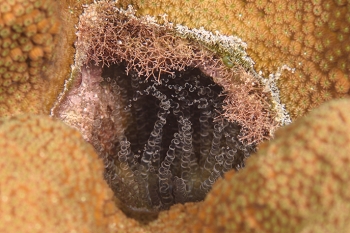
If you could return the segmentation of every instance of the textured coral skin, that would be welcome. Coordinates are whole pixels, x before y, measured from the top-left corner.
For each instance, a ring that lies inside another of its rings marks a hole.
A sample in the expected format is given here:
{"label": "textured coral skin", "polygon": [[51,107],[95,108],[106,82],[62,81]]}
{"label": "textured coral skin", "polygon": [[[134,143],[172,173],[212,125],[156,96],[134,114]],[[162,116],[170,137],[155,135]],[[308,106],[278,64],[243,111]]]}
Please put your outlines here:
{"label": "textured coral skin", "polygon": [[248,161],[246,169],[238,173],[231,172],[226,175],[225,179],[217,182],[199,210],[197,227],[201,226],[216,232],[283,232],[348,232],[349,228],[350,208],[349,178],[350,146],[350,114],[348,110],[350,106],[350,99],[344,99],[331,102],[326,104],[297,121],[293,124],[277,131],[275,139],[268,143],[262,144],[257,154]]}
{"label": "textured coral skin", "polygon": [[204,202],[177,205],[159,215],[157,220],[142,228],[134,221],[126,218],[111,202],[111,193],[102,177],[102,163],[98,159],[91,146],[85,143],[77,131],[44,116],[20,116],[0,121],[0,145],[2,149],[0,159],[0,231],[5,232],[78,232],[237,232],[297,232],[302,233],[349,232],[350,194],[348,190],[349,182],[349,174],[348,170],[350,145],[350,116],[348,110],[350,106],[350,99],[343,99],[328,103],[292,124],[278,131],[274,140],[261,145],[259,152],[250,159],[245,169],[237,173],[233,172],[227,173],[224,179],[218,181]]}
{"label": "textured coral skin", "polygon": [[0,232],[112,232],[138,225],[133,221],[127,220],[120,210],[115,209],[112,199],[113,194],[103,179],[103,165],[91,146],[84,141],[78,132],[68,127],[59,121],[55,121],[45,116],[37,116],[24,115],[13,117],[8,120],[0,120],[0,144],[1,148],[0,159]]}
{"label": "textured coral skin", "polygon": [[188,232],[195,231],[195,227],[198,232],[206,232],[206,229],[201,226],[197,226],[199,227],[193,225],[196,221],[196,219],[199,213],[199,208],[202,206],[203,202],[196,203],[192,203],[178,204],[171,207],[169,211],[165,211],[160,213],[157,220],[144,227],[144,228],[150,232],[157,233],[165,233],[184,232]]}
{"label": "textured coral skin", "polygon": [[[92,2],[92,0],[63,0],[59,1],[45,0],[40,3],[55,9],[54,15],[50,16],[52,26],[49,31],[53,37],[53,42],[47,41],[44,43],[51,43],[49,47],[56,48],[51,51],[48,48],[45,53],[44,63],[39,68],[40,72],[30,81],[26,75],[19,83],[14,82],[8,87],[1,85],[2,81],[0,83],[0,116],[8,116],[26,112],[48,114],[59,94],[63,89],[65,80],[70,76],[71,66],[74,56],[75,50],[73,45],[76,38],[74,25],[78,23],[78,16],[82,13],[82,4],[87,4]],[[28,8],[25,12],[33,10],[34,4],[40,4],[30,0],[18,1],[1,0],[0,2],[3,6],[11,6],[13,11],[19,12],[19,9]],[[28,26],[30,33],[19,33],[24,42],[39,42],[40,36],[34,23]],[[26,82],[24,86],[29,88],[23,94],[23,90],[18,90],[17,86],[23,82]],[[26,67],[25,63],[30,66],[30,58],[26,58],[22,65]],[[10,37],[14,36],[18,36],[12,27]],[[2,37],[0,37],[0,50],[4,49],[2,43]],[[2,18],[0,21],[0,29],[4,26]],[[43,7],[37,7],[42,12],[46,11]],[[18,21],[24,17],[16,15]],[[23,70],[22,77],[27,74]],[[4,42],[9,43],[8,37]],[[20,43],[20,38],[16,40]],[[14,28],[19,29],[18,25]],[[3,80],[2,74],[0,79]],[[18,47],[14,52],[18,51]],[[3,16],[1,11],[0,16]],[[36,49],[37,52],[41,50]]]}
{"label": "textured coral skin", "polygon": [[43,90],[49,85],[46,72],[48,68],[49,62],[52,58],[54,47],[57,41],[56,35],[59,31],[59,23],[55,10],[56,2],[47,0],[43,1],[30,1],[28,0],[20,1],[0,0],[0,42],[1,46],[0,65],[0,116],[7,116],[22,112],[43,113],[45,109],[43,105],[45,99],[42,94]]}
{"label": "textured coral skin", "polygon": [[[180,205],[175,206],[169,211],[162,213],[157,221],[146,227],[152,232],[186,232],[231,232],[231,228],[238,227],[237,232],[349,232],[349,207],[348,180],[349,148],[349,117],[344,114],[349,108],[349,101],[344,100],[327,106],[278,133],[274,141],[261,147],[261,151],[248,165],[249,170],[238,173],[230,173],[224,180],[220,181],[204,203]],[[16,180],[16,173],[11,170],[14,166],[31,167],[26,170],[17,169],[24,174],[26,179],[30,179],[29,174],[33,173],[35,184],[35,190],[51,182],[52,172],[57,170],[57,165],[65,163],[62,156],[58,156],[53,169],[45,168],[46,176],[35,174],[45,164],[40,156],[39,151],[47,151],[47,147],[38,148],[38,158],[34,159],[26,153],[26,149],[19,147],[17,142],[4,141],[12,129],[19,128],[17,122],[14,127],[9,124],[8,131],[0,136],[1,152],[0,198],[0,209],[6,207],[9,199],[3,196],[5,190],[13,190],[12,184],[23,184],[23,187],[29,187],[30,182]],[[43,209],[39,209],[38,205],[48,196],[29,192],[33,199],[26,199],[25,205],[14,203],[13,206],[25,208],[25,216],[19,215],[17,220],[8,215],[1,215],[0,227],[5,227],[4,232],[36,232],[46,232],[65,231],[58,228],[43,228],[52,226],[48,224],[39,229],[42,218],[56,226],[67,226],[67,221],[60,225],[58,220],[70,211],[74,217],[84,215],[101,215],[100,211],[91,210],[92,206],[83,206],[84,210],[77,208],[69,208],[62,213],[58,207],[52,215],[45,216]],[[114,222],[114,231],[125,232],[142,232],[138,226],[118,211],[113,209],[106,214],[116,211]],[[72,168],[63,170],[67,174],[74,174],[79,171],[79,178],[89,180],[98,170],[101,174],[101,167],[91,164],[91,171],[83,173],[85,168],[77,165],[78,170]],[[62,126],[54,137],[50,137],[54,142],[63,141],[66,136],[71,140],[76,134]],[[33,131],[37,135],[50,129],[46,123],[41,126],[33,127]],[[68,195],[59,200],[67,206],[76,203],[69,198],[75,197]],[[90,232],[83,229],[89,222],[84,220],[83,224],[79,224],[78,232]],[[12,195],[23,199],[23,193],[16,188]],[[30,145],[37,143],[43,143],[44,139],[36,136],[37,140],[32,140]],[[65,192],[65,185],[55,186],[59,192]],[[277,47],[266,53],[277,56]],[[77,148],[88,151],[83,144],[76,143]],[[339,5],[345,5],[346,1],[334,1]],[[34,118],[36,123],[41,122],[43,117]],[[15,222],[11,224],[1,225],[9,220]],[[31,220],[35,213],[39,213],[38,218]],[[319,154],[308,154],[319,149]],[[288,224],[294,223],[294,228],[289,228]],[[63,151],[67,144],[58,148]],[[23,159],[16,161],[13,156]],[[228,25],[235,25],[233,20]],[[25,159],[31,161],[24,164]],[[283,154],[279,159],[278,153]],[[17,135],[26,135],[24,132]],[[66,182],[67,186],[73,184]],[[7,186],[2,186],[5,181]],[[323,76],[328,72],[322,72]],[[317,82],[317,76],[313,76]],[[293,146],[287,147],[288,143]],[[240,224],[235,225],[238,220]],[[25,129],[25,125],[20,126]]]}
{"label": "textured coral skin", "polygon": [[137,9],[139,14],[145,15],[149,14],[155,16],[166,13],[169,20],[195,28],[202,26],[211,31],[217,30],[228,35],[237,35],[248,43],[248,52],[256,63],[255,70],[263,72],[265,76],[276,71],[284,65],[294,69],[294,72],[283,70],[279,84],[282,99],[294,118],[303,115],[311,109],[328,100],[349,94],[350,83],[349,78],[350,66],[348,62],[350,54],[350,43],[348,39],[350,31],[350,1],[314,0],[310,1],[294,0],[254,0],[242,1],[232,0],[222,1],[200,0],[196,1],[186,0],[173,1],[165,0],[158,1],[148,0],[120,0],[121,5],[125,7],[130,3]]}

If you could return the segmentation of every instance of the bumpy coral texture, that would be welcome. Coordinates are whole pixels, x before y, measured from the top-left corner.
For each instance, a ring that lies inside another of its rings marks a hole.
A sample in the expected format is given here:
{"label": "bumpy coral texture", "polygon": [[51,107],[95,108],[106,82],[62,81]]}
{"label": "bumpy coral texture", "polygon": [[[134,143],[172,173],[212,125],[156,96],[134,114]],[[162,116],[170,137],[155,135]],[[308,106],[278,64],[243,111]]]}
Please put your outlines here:
{"label": "bumpy coral texture", "polygon": [[79,232],[130,232],[209,232],[314,232],[318,233],[331,232],[348,232],[349,226],[350,194],[348,190],[349,174],[348,170],[350,145],[349,140],[350,116],[347,110],[350,106],[350,99],[332,101],[291,125],[278,131],[274,140],[261,146],[259,153],[250,159],[246,169],[238,173],[233,172],[227,173],[225,179],[218,181],[204,202],[173,206],[169,211],[161,213],[158,219],[142,229],[133,221],[127,218],[110,204],[110,193],[102,178],[102,165],[90,146],[85,143],[76,131],[43,116],[23,116],[0,121],[0,143],[2,150],[0,161],[0,204],[1,214],[0,229],[4,232],[64,232],[69,230]]}
{"label": "bumpy coral texture", "polygon": [[[224,179],[217,183],[199,210],[197,227],[211,229],[213,233],[223,230],[230,232],[279,232],[348,232],[350,215],[349,169],[350,155],[350,114],[348,110],[350,106],[350,99],[345,99],[328,103],[291,125],[282,129],[276,133],[275,139],[268,143],[262,144],[258,153],[249,160],[245,169],[238,173],[233,172],[227,173]],[[192,228],[191,232],[196,232]]]}
{"label": "bumpy coral texture", "polygon": [[169,0],[154,1],[150,0],[121,0],[120,2],[125,8],[128,4],[132,4],[138,9],[138,13],[143,15],[150,14],[155,16],[166,13],[170,21],[182,24],[195,28],[202,26],[209,30],[217,30],[225,34],[236,34],[248,43],[248,52],[256,63],[255,70],[263,72],[265,76],[276,72],[284,65],[296,70],[283,70],[279,83],[282,99],[286,104],[293,117],[304,115],[307,111],[330,99],[348,95],[350,86],[349,78],[350,66],[348,61],[350,57],[350,2],[345,0],[314,0],[310,1],[296,0],[250,0],[246,1],[238,0],[213,1],[209,0],[181,0],[177,1]]}
{"label": "bumpy coral texture", "polygon": [[0,232],[112,232],[137,225],[134,221],[128,220],[120,211],[115,209],[112,199],[112,192],[108,187],[103,178],[103,165],[91,146],[84,141],[78,132],[66,126],[62,123],[43,116],[22,115],[17,117],[13,117],[8,120],[0,120],[0,144],[1,148],[0,165]]}
{"label": "bumpy coral texture", "polygon": [[0,116],[7,116],[22,112],[40,113],[44,112],[44,108],[43,104],[45,100],[42,94],[43,90],[48,86],[48,79],[44,73],[49,64],[48,62],[52,57],[56,40],[55,36],[59,31],[59,24],[55,10],[55,1],[44,0],[40,1],[24,0],[0,0],[0,99]]}
{"label": "bumpy coral texture", "polygon": [[[198,217],[200,207],[201,207],[203,202],[196,202],[198,203],[193,203],[177,204],[171,207],[169,211],[164,211],[160,213],[157,220],[152,222],[143,228],[150,232],[155,233],[165,233],[184,232],[188,232],[193,229],[193,225]],[[212,230],[205,228],[199,226],[197,229],[201,232],[212,232],[210,231],[204,231],[207,230]],[[219,231],[222,232],[224,231]]]}
{"label": "bumpy coral texture", "polygon": [[343,99],[330,102],[320,107],[291,125],[277,131],[275,139],[261,145],[258,153],[250,158],[245,169],[239,172],[232,171],[226,174],[224,179],[220,180],[216,183],[204,202],[196,204],[176,205],[167,212],[162,213],[156,221],[151,223],[147,228],[154,232],[231,232],[250,233],[254,232],[265,233],[307,233],[332,233],[349,232],[350,208],[349,175],[350,149],[350,114],[348,110],[350,106],[350,99]]}

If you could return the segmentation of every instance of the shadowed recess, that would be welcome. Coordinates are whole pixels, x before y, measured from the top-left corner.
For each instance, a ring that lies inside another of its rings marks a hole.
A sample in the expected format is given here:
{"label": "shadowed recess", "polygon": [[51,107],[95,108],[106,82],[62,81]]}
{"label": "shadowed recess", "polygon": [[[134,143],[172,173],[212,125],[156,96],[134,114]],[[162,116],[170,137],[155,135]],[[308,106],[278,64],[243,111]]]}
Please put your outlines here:
{"label": "shadowed recess", "polygon": [[157,215],[159,211],[168,209],[172,204],[199,201],[204,199],[214,183],[228,171],[244,167],[245,159],[252,153],[259,142],[270,138],[276,127],[275,115],[264,88],[255,77],[244,68],[250,61],[244,51],[245,46],[239,38],[214,35],[205,31],[193,31],[183,28],[177,32],[171,24],[157,25],[148,17],[137,19],[132,8],[125,11],[117,8],[112,2],[102,1],[87,7],[79,22],[76,61],[72,77],[66,85],[66,89],[52,110],[52,114],[81,132],[85,140],[92,144],[105,164],[105,179],[114,192],[119,206],[125,213],[134,218]]}
{"label": "shadowed recess", "polygon": [[102,73],[103,79],[102,85],[118,86],[118,92],[126,104],[123,110],[128,117],[128,125],[125,131],[120,137],[113,151],[103,156],[106,164],[106,179],[118,198],[130,208],[134,210],[145,211],[156,211],[169,208],[173,204],[203,200],[216,180],[232,168],[239,169],[244,166],[244,159],[254,150],[254,146],[245,146],[237,138],[240,131],[240,125],[228,121],[221,116],[223,102],[225,95],[222,88],[213,82],[211,78],[203,75],[199,69],[189,68],[185,71],[171,74],[163,74],[159,82],[153,79],[147,79],[138,76],[136,72],[131,72],[128,77],[121,66],[114,65],[108,68],[104,68]]}

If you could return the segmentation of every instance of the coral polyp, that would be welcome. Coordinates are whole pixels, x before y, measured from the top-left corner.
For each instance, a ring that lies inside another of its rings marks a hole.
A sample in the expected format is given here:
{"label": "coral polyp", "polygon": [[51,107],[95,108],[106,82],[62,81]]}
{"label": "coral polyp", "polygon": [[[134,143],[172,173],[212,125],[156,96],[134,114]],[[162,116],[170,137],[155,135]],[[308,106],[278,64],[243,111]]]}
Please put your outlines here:
{"label": "coral polyp", "polygon": [[[0,94],[0,116],[9,116],[27,112],[36,113],[42,113],[47,112],[46,99],[43,95],[37,95],[36,92],[41,92],[50,88],[51,83],[49,81],[48,74],[55,69],[50,65],[54,59],[55,52],[54,48],[59,41],[58,37],[60,21],[59,14],[53,10],[57,5],[56,1],[45,0],[41,1],[17,0],[0,0]],[[24,84],[27,88],[22,88]]]}

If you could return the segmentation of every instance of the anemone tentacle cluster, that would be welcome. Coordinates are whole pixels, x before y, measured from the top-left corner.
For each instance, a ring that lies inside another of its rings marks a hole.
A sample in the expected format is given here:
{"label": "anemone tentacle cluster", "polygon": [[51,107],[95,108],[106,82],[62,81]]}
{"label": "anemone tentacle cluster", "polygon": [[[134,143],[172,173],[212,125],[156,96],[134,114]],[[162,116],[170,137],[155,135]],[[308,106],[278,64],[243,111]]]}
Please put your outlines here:
{"label": "anemone tentacle cluster", "polygon": [[[194,33],[187,31],[179,36],[181,29],[175,30],[172,24],[159,25],[150,17],[136,18],[132,7],[127,10],[118,9],[113,1],[101,1],[87,7],[80,19],[77,44],[76,68],[78,75],[70,81],[69,90],[65,92],[56,107],[52,110],[53,114],[68,124],[80,130],[87,141],[91,143],[106,163],[105,178],[120,201],[130,209],[141,211],[156,211],[169,208],[172,204],[202,200],[209,191],[216,180],[229,170],[243,168],[245,159],[255,150],[256,145],[262,141],[271,137],[277,125],[269,94],[264,92],[259,80],[250,72],[250,61],[244,50],[244,44],[236,38],[222,37],[223,46],[215,51],[219,43],[215,42],[210,49],[208,41],[193,42]],[[226,45],[233,44],[232,48]]]}
{"label": "anemone tentacle cluster", "polygon": [[[119,149],[104,159],[117,166],[113,172],[107,168],[107,179],[118,197],[127,203],[133,203],[134,207],[145,207],[157,209],[166,209],[175,203],[180,203],[202,200],[209,191],[216,180],[225,173],[233,168],[237,170],[244,167],[244,161],[254,150],[254,145],[244,144],[237,139],[241,128],[238,123],[233,123],[219,116],[222,111],[223,100],[222,89],[198,70],[194,70],[183,72],[177,72],[173,75],[161,76],[162,83],[152,80],[144,83],[136,73],[131,73],[131,77],[121,77],[122,72],[115,72],[115,67],[110,66],[103,75],[108,79],[115,80],[118,86],[124,87],[128,99],[132,99],[131,104],[125,109],[133,120],[119,140]],[[120,84],[125,81],[128,86]],[[113,73],[119,75],[113,78]]]}

